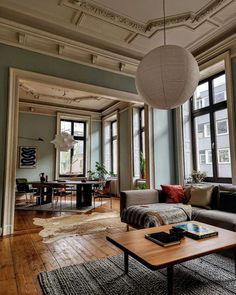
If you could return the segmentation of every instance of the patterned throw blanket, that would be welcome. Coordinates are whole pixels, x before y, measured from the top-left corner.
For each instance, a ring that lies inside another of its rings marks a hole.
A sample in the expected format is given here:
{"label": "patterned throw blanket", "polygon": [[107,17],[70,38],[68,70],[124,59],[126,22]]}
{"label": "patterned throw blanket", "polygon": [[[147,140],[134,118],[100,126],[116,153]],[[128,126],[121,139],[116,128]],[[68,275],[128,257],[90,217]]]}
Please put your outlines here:
{"label": "patterned throw blanket", "polygon": [[192,209],[191,205],[159,203],[157,204],[138,205],[127,207],[129,208],[122,210],[121,221],[134,226],[144,228],[159,226],[167,224],[177,223],[179,222],[191,220]]}

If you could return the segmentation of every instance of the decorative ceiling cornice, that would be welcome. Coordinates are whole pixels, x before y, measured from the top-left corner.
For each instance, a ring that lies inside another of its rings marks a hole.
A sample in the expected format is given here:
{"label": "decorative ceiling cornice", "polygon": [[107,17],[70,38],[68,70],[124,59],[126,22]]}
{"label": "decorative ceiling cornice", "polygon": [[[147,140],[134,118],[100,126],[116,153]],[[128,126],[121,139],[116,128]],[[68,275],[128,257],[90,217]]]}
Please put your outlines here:
{"label": "decorative ceiling cornice", "polygon": [[99,6],[88,2],[89,1],[81,0],[68,0],[68,3],[71,3],[75,5],[81,11],[88,14],[95,16],[99,18],[105,19],[105,20],[114,22],[119,23],[127,28],[129,28],[133,31],[144,33],[145,33],[147,29],[146,25],[135,21],[130,18],[125,17],[108,9],[103,8]]}
{"label": "decorative ceiling cornice", "polygon": [[215,0],[211,2],[206,6],[204,7],[200,10],[194,15],[192,17],[192,22],[198,22],[205,18],[206,17],[213,12],[222,5],[227,2],[230,2],[227,0]]}
{"label": "decorative ceiling cornice", "polygon": [[[181,14],[174,16],[166,17],[165,20],[165,25],[168,26],[174,25],[178,24],[183,23],[189,20],[191,17],[192,16],[190,12],[186,12],[188,13]],[[162,18],[160,19],[154,20],[150,22],[147,26],[147,30],[149,31],[153,28],[158,28],[158,29],[163,27],[164,25],[164,19]]]}
{"label": "decorative ceiling cornice", "polygon": [[[151,35],[156,31],[163,28],[164,21],[163,18],[152,20],[145,24],[141,22],[136,21],[131,18],[122,15],[117,13],[110,9],[99,6],[93,3],[88,0],[62,0],[60,4],[75,9],[88,15],[91,15],[98,18],[111,23],[116,24],[129,30],[136,33],[147,36],[147,37]],[[206,18],[216,10],[221,7],[226,3],[231,2],[235,0],[212,0],[205,6],[196,13],[188,12],[182,14],[170,16],[165,19],[165,25],[170,26],[180,25],[184,23],[188,23],[186,24],[193,27]]]}

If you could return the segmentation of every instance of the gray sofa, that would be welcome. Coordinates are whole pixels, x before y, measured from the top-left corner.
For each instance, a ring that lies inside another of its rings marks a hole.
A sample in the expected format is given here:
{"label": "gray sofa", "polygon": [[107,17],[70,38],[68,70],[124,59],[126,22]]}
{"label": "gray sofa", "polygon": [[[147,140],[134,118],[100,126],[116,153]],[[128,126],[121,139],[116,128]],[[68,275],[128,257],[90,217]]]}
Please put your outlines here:
{"label": "gray sofa", "polygon": [[[192,213],[191,220],[194,220],[216,226],[233,231],[236,231],[236,186],[228,185],[215,185],[215,186],[212,192],[211,202],[208,209],[194,206],[192,206]],[[130,206],[135,207],[136,213],[146,207],[146,211],[151,204],[160,204],[165,203],[165,197],[161,190],[155,190],[133,190],[125,191],[121,192],[120,211],[122,221],[136,228],[140,228],[140,224],[130,223],[129,215],[127,210]]]}

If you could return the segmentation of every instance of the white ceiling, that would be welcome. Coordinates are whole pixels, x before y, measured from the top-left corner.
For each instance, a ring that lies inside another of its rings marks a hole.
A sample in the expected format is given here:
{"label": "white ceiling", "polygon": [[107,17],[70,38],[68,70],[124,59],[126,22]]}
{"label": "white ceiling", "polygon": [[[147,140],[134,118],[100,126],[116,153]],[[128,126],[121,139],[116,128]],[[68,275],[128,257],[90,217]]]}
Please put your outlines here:
{"label": "white ceiling", "polygon": [[[163,44],[163,0],[36,0],[0,0],[0,17],[25,25],[74,40],[125,56],[140,59],[150,50]],[[210,42],[215,38],[223,38],[228,34],[236,31],[236,0],[165,0],[166,14],[166,30],[167,44],[175,44],[185,47],[193,52]],[[22,102],[31,102],[41,104],[51,104],[60,105],[94,111],[102,111],[118,102],[107,97],[101,97],[96,94],[28,81],[21,80],[20,97]]]}
{"label": "white ceiling", "polygon": [[20,102],[29,102],[33,103],[33,105],[37,104],[61,106],[71,108],[77,108],[85,110],[94,111],[100,112],[110,107],[118,102],[118,100],[111,99],[106,97],[97,95],[93,93],[71,89],[43,83],[32,81],[25,80],[21,79],[19,85],[19,92]]}
{"label": "white ceiling", "polygon": [[[40,29],[94,46],[131,57],[140,59],[146,53],[155,47],[163,45],[163,19],[162,0],[51,0],[26,0],[22,1],[16,0],[0,0],[0,16],[8,19]],[[165,0],[166,4],[166,25],[167,43],[179,45],[187,48],[193,52],[203,46],[214,38],[221,37],[236,28],[236,0]]]}

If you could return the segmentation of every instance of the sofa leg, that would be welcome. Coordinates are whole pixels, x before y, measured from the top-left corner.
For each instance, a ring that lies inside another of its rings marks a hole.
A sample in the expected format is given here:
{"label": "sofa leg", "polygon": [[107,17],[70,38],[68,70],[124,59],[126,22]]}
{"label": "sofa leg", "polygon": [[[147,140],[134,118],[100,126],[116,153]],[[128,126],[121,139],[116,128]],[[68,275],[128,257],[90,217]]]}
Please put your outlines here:
{"label": "sofa leg", "polygon": [[129,225],[127,223],[126,227],[127,233],[129,230]]}

